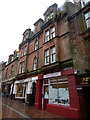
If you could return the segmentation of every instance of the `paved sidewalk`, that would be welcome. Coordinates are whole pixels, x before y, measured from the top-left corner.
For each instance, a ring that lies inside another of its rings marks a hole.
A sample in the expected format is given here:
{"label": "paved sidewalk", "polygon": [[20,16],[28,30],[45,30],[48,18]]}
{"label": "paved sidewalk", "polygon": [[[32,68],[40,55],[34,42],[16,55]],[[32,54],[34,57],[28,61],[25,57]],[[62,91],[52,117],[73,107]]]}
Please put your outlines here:
{"label": "paved sidewalk", "polygon": [[2,98],[2,103],[0,100],[0,109],[2,109],[2,118],[11,118],[9,119],[13,118],[11,119],[13,120],[15,117],[16,119],[17,120],[20,118],[24,120],[28,119],[33,120],[36,118],[41,119],[41,118],[45,118],[45,120],[51,119],[52,120],[56,120],[54,119],[58,120],[56,119],[61,120],[67,120],[63,118],[54,114],[50,113],[45,110],[40,110],[36,109],[32,106],[29,106],[24,103],[21,103],[17,101],[8,99],[9,98]]}

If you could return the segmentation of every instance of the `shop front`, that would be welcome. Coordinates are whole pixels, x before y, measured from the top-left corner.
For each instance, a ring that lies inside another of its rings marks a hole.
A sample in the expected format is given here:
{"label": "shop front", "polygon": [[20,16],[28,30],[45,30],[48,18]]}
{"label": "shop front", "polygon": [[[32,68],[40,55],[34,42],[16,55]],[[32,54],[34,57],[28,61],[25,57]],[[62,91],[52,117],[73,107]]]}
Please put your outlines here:
{"label": "shop front", "polygon": [[14,94],[16,100],[18,100],[22,102],[26,102],[25,103],[30,105],[34,105],[35,101],[35,92],[36,88],[35,90],[36,81],[37,77],[34,77],[30,78],[24,79],[17,81],[15,81],[14,86],[13,94]]}
{"label": "shop front", "polygon": [[55,114],[59,115],[63,117],[70,118],[79,118],[80,116],[79,102],[78,95],[77,91],[75,78],[73,69],[67,69],[69,70],[65,70],[58,72],[50,73],[43,75],[39,76],[39,79],[37,80],[36,89],[37,94],[36,97],[35,108],[41,109],[45,109],[49,112],[51,112]]}
{"label": "shop front", "polygon": [[77,85],[77,89],[79,98],[80,110],[80,114],[82,118],[90,118],[90,76],[88,75],[85,75],[81,76],[77,76],[76,78],[77,82],[76,80]]}

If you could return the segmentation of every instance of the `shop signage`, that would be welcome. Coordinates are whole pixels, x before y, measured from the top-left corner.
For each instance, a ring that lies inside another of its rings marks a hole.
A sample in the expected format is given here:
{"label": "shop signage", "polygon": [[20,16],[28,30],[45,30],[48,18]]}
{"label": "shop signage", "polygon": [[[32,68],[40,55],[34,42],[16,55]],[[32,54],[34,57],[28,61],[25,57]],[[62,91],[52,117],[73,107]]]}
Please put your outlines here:
{"label": "shop signage", "polygon": [[84,77],[82,80],[81,84],[83,85],[87,84],[90,84],[90,77]]}
{"label": "shop signage", "polygon": [[61,76],[61,72],[54,72],[56,73],[52,73],[44,75],[44,78],[48,78],[52,77]]}

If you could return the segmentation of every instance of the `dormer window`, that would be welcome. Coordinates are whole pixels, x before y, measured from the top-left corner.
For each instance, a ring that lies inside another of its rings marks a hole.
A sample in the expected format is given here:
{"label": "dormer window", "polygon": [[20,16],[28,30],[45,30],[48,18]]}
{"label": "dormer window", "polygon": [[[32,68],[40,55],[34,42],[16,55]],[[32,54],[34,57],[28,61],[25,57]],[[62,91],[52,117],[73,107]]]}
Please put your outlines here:
{"label": "dormer window", "polygon": [[52,11],[51,14],[51,18],[52,18],[54,13]]}
{"label": "dormer window", "polygon": [[49,21],[49,15],[47,15],[47,20],[45,21]]}
{"label": "dormer window", "polygon": [[24,42],[28,37],[28,34],[26,34],[23,39]]}
{"label": "dormer window", "polygon": [[36,40],[35,43],[35,50],[39,49],[38,48],[38,40]]}
{"label": "dormer window", "polygon": [[85,19],[87,28],[89,28],[90,26],[90,12],[89,10],[86,14],[85,12]]}
{"label": "dormer window", "polygon": [[11,63],[13,60],[13,55],[11,58]]}
{"label": "dormer window", "polygon": [[17,57],[19,57],[19,52],[17,52]]}

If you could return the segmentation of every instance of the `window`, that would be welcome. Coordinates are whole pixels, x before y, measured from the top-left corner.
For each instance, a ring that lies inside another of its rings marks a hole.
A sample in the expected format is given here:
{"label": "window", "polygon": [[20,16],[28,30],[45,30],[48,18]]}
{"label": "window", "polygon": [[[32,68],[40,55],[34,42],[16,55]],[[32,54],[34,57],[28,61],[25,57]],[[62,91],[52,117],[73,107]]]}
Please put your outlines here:
{"label": "window", "polygon": [[23,37],[23,41],[24,41],[28,38],[28,34],[27,34]]}
{"label": "window", "polygon": [[89,28],[90,26],[90,12],[89,10],[86,14],[85,12],[85,17],[87,28]]}
{"label": "window", "polygon": [[36,40],[35,43],[35,50],[39,49],[38,48],[38,40]]}
{"label": "window", "polygon": [[49,21],[49,15],[47,15],[46,21]]}
{"label": "window", "polygon": [[11,61],[13,61],[13,55],[11,58]]}
{"label": "window", "polygon": [[52,18],[54,13],[52,11],[51,14],[51,18]]}
{"label": "window", "polygon": [[51,48],[51,63],[55,62],[55,46]]}
{"label": "window", "polygon": [[21,54],[21,58],[24,54],[24,48],[22,48]]}
{"label": "window", "polygon": [[45,65],[49,64],[49,49],[45,51]]}
{"label": "window", "polygon": [[34,61],[34,65],[33,69],[36,70],[37,68],[37,58],[35,56]]}
{"label": "window", "polygon": [[13,68],[13,64],[11,67],[11,71],[10,74],[12,74],[14,70]]}
{"label": "window", "polygon": [[24,56],[25,54],[26,56],[27,46],[25,46],[24,52]]}
{"label": "window", "polygon": [[54,25],[51,29],[51,39],[55,37],[55,27]]}
{"label": "window", "polygon": [[19,52],[17,52],[17,57],[19,57]]}
{"label": "window", "polygon": [[45,42],[49,41],[49,31],[48,29],[45,33]]}
{"label": "window", "polygon": [[49,79],[49,84],[50,82],[49,87],[49,103],[52,104],[56,104],[61,105],[70,106],[69,92],[68,87],[68,78],[65,76],[60,76],[62,77]]}
{"label": "window", "polygon": [[8,70],[8,68],[7,68],[5,77],[7,78]]}
{"label": "window", "polygon": [[21,64],[20,62],[19,70],[19,74],[24,73],[24,62],[22,62]]}

